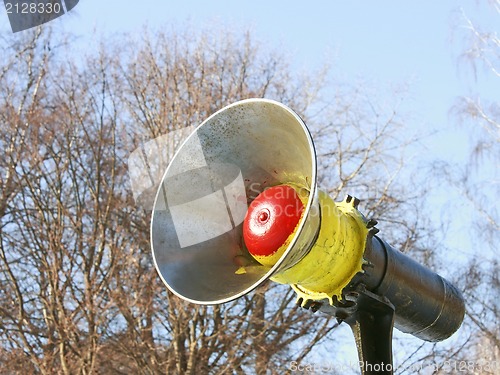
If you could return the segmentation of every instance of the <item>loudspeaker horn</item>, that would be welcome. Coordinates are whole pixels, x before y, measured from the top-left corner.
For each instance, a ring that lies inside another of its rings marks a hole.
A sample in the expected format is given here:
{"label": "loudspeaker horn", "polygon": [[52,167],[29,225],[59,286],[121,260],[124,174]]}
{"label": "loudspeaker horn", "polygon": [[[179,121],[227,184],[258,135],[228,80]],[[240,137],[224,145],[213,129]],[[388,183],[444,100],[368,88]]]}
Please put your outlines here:
{"label": "loudspeaker horn", "polygon": [[[175,155],[169,165],[158,190],[153,209],[151,228],[151,240],[155,265],[165,285],[176,295],[191,302],[201,304],[216,304],[230,301],[248,293],[273,275],[278,274],[294,266],[307,254],[316,238],[320,222],[316,176],[317,169],[315,148],[310,133],[301,118],[289,108],[278,102],[262,99],[248,99],[229,105],[206,119],[186,140]],[[272,267],[264,267],[255,262],[246,249],[242,236],[242,226],[249,203],[264,190],[284,182],[303,187],[307,192],[303,214],[297,227],[294,237],[281,257]]]}
{"label": "loudspeaker horn", "polygon": [[[249,292],[268,279],[291,286],[297,292],[299,306],[322,311],[352,323],[356,330],[363,311],[373,316],[382,312],[380,318],[387,322],[385,334],[392,333],[392,315],[396,328],[428,341],[440,341],[450,336],[460,327],[465,311],[464,301],[459,291],[448,281],[392,247],[376,236],[375,221],[366,219],[357,209],[359,200],[350,196],[341,202],[335,202],[324,192],[316,188],[316,153],[310,133],[300,117],[283,104],[265,99],[248,99],[227,106],[204,121],[185,142],[169,165],[159,188],[152,217],[151,238],[155,263],[161,277],[168,288],[181,298],[198,304],[216,304],[231,301]],[[277,186],[291,187],[302,202],[301,215],[294,229],[268,265],[250,252],[242,236],[249,206]],[[367,332],[374,333],[374,327],[368,327]],[[371,319],[361,319],[364,324]]]}

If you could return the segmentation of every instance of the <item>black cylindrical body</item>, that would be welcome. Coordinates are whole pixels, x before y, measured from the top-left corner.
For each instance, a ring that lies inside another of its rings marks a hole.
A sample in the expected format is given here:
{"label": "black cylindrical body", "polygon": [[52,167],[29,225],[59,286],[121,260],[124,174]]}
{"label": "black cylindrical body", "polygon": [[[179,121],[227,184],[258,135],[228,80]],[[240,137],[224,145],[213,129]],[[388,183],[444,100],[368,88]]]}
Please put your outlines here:
{"label": "black cylindrical body", "polygon": [[465,312],[464,300],[460,292],[450,283],[440,276],[389,245],[378,237],[374,236],[365,253],[365,258],[374,265],[367,273],[363,281],[372,292],[387,297],[395,307],[395,327],[403,332],[408,333],[427,341],[441,341],[451,336],[460,326],[463,320]]}

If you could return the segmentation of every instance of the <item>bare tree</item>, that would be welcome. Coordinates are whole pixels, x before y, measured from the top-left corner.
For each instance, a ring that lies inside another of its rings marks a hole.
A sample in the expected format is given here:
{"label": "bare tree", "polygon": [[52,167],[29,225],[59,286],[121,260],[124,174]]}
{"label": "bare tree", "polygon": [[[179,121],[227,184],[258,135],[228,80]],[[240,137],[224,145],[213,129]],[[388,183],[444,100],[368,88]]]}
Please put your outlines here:
{"label": "bare tree", "polygon": [[413,141],[404,135],[404,120],[394,108],[385,109],[355,86],[324,100],[327,69],[303,77],[293,73],[283,53],[262,51],[249,33],[231,33],[226,30],[195,32],[191,30],[147,33],[139,40],[127,39],[119,44],[104,41],[96,52],[69,62],[61,58],[64,49],[57,37],[40,29],[28,34],[30,39],[3,41],[3,55],[13,57],[0,65],[0,130],[2,134],[0,217],[0,356],[7,373],[74,374],[110,373],[227,374],[282,374],[291,361],[304,362],[318,345],[328,345],[331,351],[337,347],[334,337],[338,323],[325,315],[314,315],[295,306],[295,295],[288,287],[270,283],[231,304],[210,307],[189,305],[170,294],[160,282],[151,259],[149,237],[150,211],[133,200],[126,161],[131,153],[147,141],[200,122],[216,110],[238,99],[263,96],[283,102],[298,111],[313,130],[320,155],[322,186],[334,196],[348,192],[363,197],[366,215],[386,218],[387,236],[406,250],[417,247],[428,250],[418,233],[424,233],[417,201],[424,193],[397,182],[397,171],[402,167],[404,147]]}
{"label": "bare tree", "polygon": [[[497,163],[500,158],[500,103],[494,98],[490,100],[473,91],[459,97],[450,112],[453,118],[467,133],[471,142],[470,150],[466,150],[469,160],[461,166],[443,162],[437,169],[442,181],[460,194],[462,207],[472,213],[468,218],[452,216],[463,223],[464,235],[468,235],[475,247],[465,254],[467,258],[463,265],[463,269],[455,275],[456,282],[463,291],[467,306],[466,317],[459,339],[452,343],[449,353],[436,351],[432,353],[433,359],[440,369],[440,374],[450,370],[442,366],[449,359],[455,364],[461,363],[470,374],[492,374],[498,372],[499,364],[500,333],[498,322],[500,318],[499,289],[497,249],[500,238],[500,220],[498,214],[498,198],[500,194]],[[467,68],[466,73],[474,83],[480,70],[487,75],[489,80],[498,82],[499,72],[500,42],[496,30],[490,30],[473,19],[462,10],[455,28],[462,41],[459,61],[466,62]],[[495,0],[482,3],[487,12],[498,21],[500,14],[500,2]]]}

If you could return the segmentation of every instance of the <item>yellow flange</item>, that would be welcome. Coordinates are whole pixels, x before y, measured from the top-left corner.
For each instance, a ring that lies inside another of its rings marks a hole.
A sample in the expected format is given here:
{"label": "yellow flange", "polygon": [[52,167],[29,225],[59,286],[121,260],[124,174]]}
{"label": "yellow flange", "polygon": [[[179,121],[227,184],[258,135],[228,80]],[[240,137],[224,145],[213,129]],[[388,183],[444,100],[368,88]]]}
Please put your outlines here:
{"label": "yellow flange", "polygon": [[351,281],[358,272],[362,272],[363,258],[368,231],[365,219],[355,207],[355,200],[350,197],[339,203],[334,202],[325,192],[320,191],[318,196],[321,212],[321,225],[318,237],[314,245],[307,255],[294,266],[271,277],[273,281],[284,284],[290,284],[297,294],[303,301],[328,299],[331,305],[334,297],[342,300],[342,291]]}

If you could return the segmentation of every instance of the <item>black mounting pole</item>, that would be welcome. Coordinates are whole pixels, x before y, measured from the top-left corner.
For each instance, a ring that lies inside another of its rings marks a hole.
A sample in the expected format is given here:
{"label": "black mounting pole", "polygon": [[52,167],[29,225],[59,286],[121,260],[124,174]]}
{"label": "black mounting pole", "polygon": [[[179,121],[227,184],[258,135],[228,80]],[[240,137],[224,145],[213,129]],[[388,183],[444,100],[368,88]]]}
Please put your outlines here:
{"label": "black mounting pole", "polygon": [[385,374],[389,375],[393,375],[392,341],[392,337],[394,322],[394,306],[386,299],[369,292],[360,287],[359,295],[357,298],[356,310],[344,320],[350,326],[354,336],[357,348],[360,368],[363,375]]}
{"label": "black mounting pole", "polygon": [[359,284],[346,293],[343,300],[336,300],[332,306],[328,302],[309,301],[298,300],[298,304],[314,312],[319,311],[337,318],[339,322],[346,322],[352,330],[357,348],[361,375],[393,375],[392,344],[392,335],[394,324],[395,308],[391,302],[386,298],[373,293],[367,290],[365,285]]}

